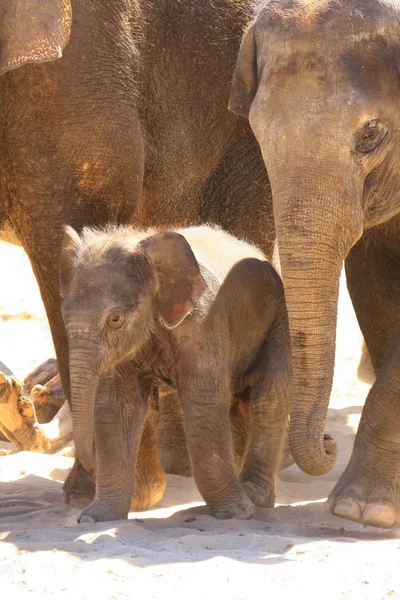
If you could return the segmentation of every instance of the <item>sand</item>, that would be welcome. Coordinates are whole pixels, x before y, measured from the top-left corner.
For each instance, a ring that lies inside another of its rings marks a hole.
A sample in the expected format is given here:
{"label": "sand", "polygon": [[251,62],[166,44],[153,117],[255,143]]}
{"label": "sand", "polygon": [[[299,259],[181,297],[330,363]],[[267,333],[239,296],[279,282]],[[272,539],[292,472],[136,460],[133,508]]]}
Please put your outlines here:
{"label": "sand", "polygon": [[[63,504],[62,485],[73,462],[73,445],[54,455],[41,455],[25,452],[0,456],[0,598],[58,598],[91,599],[134,598],[215,599],[292,598],[310,600],[353,598],[377,600],[389,598],[400,599],[400,532],[369,528],[324,514],[324,501],[347,463],[361,411],[369,386],[359,381],[356,374],[362,339],[342,279],[338,326],[337,360],[327,431],[338,441],[339,457],[336,467],[325,477],[311,478],[293,466],[280,474],[277,484],[277,508],[258,509],[254,519],[247,521],[219,521],[209,516],[191,478],[169,476],[165,498],[154,509],[143,513],[130,513],[128,521],[79,525],[75,522],[78,511]],[[43,306],[26,256],[20,248],[0,242],[0,261],[3,277],[0,292],[0,359],[21,378],[37,365],[54,354]],[[11,445],[0,441],[0,450],[11,450]],[[12,290],[3,282],[11,282]]]}

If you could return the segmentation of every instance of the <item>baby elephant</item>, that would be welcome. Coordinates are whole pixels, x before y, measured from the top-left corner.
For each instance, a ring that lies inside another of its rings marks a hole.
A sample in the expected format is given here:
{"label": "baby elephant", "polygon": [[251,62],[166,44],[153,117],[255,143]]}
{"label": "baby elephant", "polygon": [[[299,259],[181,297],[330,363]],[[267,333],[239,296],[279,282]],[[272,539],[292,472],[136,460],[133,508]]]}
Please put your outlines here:
{"label": "baby elephant", "polygon": [[[80,236],[69,226],[65,233],[61,257],[60,278],[63,314],[69,338],[71,387],[75,442],[77,455],[87,470],[93,468],[96,447],[96,493],[93,503],[80,514],[81,523],[127,518],[134,484],[134,469],[152,383],[157,378],[176,389],[182,410],[193,475],[199,490],[213,515],[218,518],[251,518],[255,505],[273,507],[275,478],[288,420],[291,386],[290,342],[282,282],[276,272],[260,252],[220,230],[207,227],[162,232],[138,231],[129,227],[109,227],[103,230],[85,229]],[[247,405],[251,421],[246,450],[239,479],[235,470],[229,414],[232,401]]]}

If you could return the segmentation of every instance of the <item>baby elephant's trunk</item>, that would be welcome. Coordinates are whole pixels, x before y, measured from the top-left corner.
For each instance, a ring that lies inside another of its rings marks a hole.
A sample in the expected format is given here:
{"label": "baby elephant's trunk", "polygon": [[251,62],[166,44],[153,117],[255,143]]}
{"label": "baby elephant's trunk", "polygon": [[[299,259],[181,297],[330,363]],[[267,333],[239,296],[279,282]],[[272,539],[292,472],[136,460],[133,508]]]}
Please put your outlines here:
{"label": "baby elephant's trunk", "polygon": [[98,361],[90,357],[92,353],[85,352],[80,348],[70,350],[70,368],[71,390],[71,398],[73,421],[73,434],[77,456],[85,469],[88,471],[95,467],[94,442],[94,414],[96,393],[99,381],[98,366]]}

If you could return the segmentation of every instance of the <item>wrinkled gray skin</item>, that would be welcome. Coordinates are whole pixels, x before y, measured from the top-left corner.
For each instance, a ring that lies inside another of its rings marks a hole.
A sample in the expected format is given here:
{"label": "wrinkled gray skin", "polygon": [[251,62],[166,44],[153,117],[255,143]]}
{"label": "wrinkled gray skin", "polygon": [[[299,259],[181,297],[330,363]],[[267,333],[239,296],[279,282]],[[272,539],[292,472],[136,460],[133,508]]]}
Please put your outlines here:
{"label": "wrinkled gray skin", "polygon": [[[12,229],[30,258],[47,313],[65,393],[69,396],[68,345],[60,308],[58,270],[64,224],[80,230],[84,225],[97,226],[112,222],[133,223],[141,227],[174,227],[213,222],[259,246],[270,257],[274,235],[271,196],[262,156],[248,123],[227,111],[231,78],[242,34],[253,13],[248,0],[189,0],[181,1],[111,0],[0,0],[0,230]],[[93,491],[93,476],[84,474],[77,464],[65,485],[66,500],[86,499]]]}
{"label": "wrinkled gray skin", "polygon": [[292,341],[294,380],[290,440],[294,459],[303,470],[316,476],[328,472],[335,462],[336,450],[334,444],[324,444],[324,429],[333,375],[339,278],[344,259],[349,290],[378,378],[367,398],[350,463],[329,498],[327,509],[337,515],[372,525],[391,528],[400,516],[400,378],[398,374],[400,343],[395,344],[385,362],[399,328],[400,302],[400,4],[397,0],[388,4],[374,0],[316,0],[272,0],[257,4],[259,12],[243,39],[234,75],[230,103],[231,110],[248,118],[261,148],[272,188],[274,214]]}
{"label": "wrinkled gray skin", "polygon": [[[274,506],[274,478],[279,464],[290,408],[291,376],[290,340],[282,284],[276,272],[259,251],[219,230],[203,227],[170,232],[139,232],[132,228],[115,227],[100,231],[85,229],[80,237],[71,227],[66,230],[60,264],[62,308],[69,339],[74,438],[77,456],[88,471],[95,465],[93,442],[96,447],[96,493],[93,503],[81,513],[80,522],[103,521],[127,517],[134,484],[134,469],[150,388],[155,377],[176,388],[183,414],[184,425],[194,478],[201,493],[214,516],[220,518],[251,518],[255,506]],[[251,420],[249,436],[239,480],[236,474],[229,417],[232,401],[234,397],[251,405]]]}
{"label": "wrinkled gray skin", "polygon": [[[184,425],[184,417],[176,391],[168,385],[162,382],[158,382],[156,393],[151,395],[150,403],[153,408],[154,416],[155,434],[160,462],[166,473],[190,477],[192,474],[191,464],[187,446]],[[252,419],[251,406],[246,397],[236,397],[233,400],[230,411],[230,424],[232,436],[235,463],[237,472],[241,471],[251,428]],[[290,466],[294,463],[290,450],[288,438],[286,433],[283,444],[279,469],[283,470]]]}

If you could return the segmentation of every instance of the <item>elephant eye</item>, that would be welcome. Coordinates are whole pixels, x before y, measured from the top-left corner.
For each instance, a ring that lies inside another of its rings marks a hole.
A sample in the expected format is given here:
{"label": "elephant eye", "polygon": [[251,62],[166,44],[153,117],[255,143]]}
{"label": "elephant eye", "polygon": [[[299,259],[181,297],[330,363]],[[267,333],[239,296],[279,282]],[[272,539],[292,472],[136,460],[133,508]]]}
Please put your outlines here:
{"label": "elephant eye", "polygon": [[124,313],[118,311],[111,313],[107,318],[107,323],[108,327],[115,330],[120,328],[123,324],[125,321],[125,317]]}
{"label": "elephant eye", "polygon": [[357,132],[355,142],[355,148],[358,152],[366,154],[374,150],[381,144],[388,134],[388,129],[385,124],[378,120],[372,120],[368,122]]}

